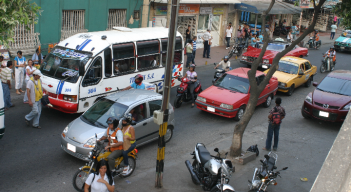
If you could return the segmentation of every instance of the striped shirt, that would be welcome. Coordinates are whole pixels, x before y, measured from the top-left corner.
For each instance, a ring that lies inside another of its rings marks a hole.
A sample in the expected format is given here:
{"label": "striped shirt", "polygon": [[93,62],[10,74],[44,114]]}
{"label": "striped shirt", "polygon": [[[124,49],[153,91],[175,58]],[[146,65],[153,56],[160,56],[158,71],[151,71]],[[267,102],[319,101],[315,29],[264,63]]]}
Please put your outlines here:
{"label": "striped shirt", "polygon": [[7,84],[7,80],[10,80],[11,82],[11,69],[10,69],[7,67],[2,69],[0,74],[1,80],[3,83]]}
{"label": "striped shirt", "polygon": [[193,51],[196,51],[196,41],[193,40]]}

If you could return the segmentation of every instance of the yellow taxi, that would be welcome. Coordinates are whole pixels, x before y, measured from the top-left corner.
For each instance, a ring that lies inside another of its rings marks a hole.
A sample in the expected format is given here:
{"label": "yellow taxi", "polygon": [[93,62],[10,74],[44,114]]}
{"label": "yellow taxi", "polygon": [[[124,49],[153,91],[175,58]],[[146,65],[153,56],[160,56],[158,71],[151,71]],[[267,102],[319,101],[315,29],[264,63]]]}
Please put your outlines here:
{"label": "yellow taxi", "polygon": [[[317,71],[317,67],[313,65],[307,60],[302,58],[289,56],[287,56],[282,58],[279,62],[279,67],[277,71],[272,75],[277,78],[279,82],[278,87],[278,91],[286,93],[290,96],[291,96],[295,89],[296,88],[302,85],[306,87],[310,86],[313,80],[313,76],[316,75]],[[268,70],[264,71],[264,73],[268,74],[269,68]]]}

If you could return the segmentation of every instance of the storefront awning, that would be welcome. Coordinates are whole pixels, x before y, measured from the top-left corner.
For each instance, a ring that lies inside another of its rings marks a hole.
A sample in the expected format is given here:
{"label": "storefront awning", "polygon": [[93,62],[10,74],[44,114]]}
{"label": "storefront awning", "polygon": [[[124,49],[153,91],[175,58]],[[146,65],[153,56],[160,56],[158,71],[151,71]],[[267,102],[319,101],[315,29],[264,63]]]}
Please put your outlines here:
{"label": "storefront awning", "polygon": [[[238,5],[235,5],[235,8],[243,11],[261,14],[262,13],[267,10],[270,4],[270,2],[252,1],[242,1],[245,2]],[[301,8],[288,3],[277,1],[275,1],[275,3],[272,8],[269,14],[297,14],[301,13]],[[253,7],[257,8],[256,9],[256,10],[252,8]],[[249,7],[250,5],[250,9]]]}
{"label": "storefront awning", "polygon": [[[240,0],[180,0],[180,4],[234,4],[241,3]],[[167,0],[161,0],[156,2],[162,3],[166,3],[169,1]]]}

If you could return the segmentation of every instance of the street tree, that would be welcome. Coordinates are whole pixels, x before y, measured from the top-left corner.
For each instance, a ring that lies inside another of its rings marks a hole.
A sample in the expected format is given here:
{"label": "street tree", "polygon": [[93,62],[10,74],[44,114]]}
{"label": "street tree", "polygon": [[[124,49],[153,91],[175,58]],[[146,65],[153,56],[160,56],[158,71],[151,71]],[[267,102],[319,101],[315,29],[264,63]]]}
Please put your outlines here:
{"label": "street tree", "polygon": [[341,2],[336,5],[333,9],[334,13],[336,13],[337,16],[342,18],[341,25],[345,27],[345,29],[351,29],[351,11],[350,13],[351,7],[351,1],[349,0],[342,0]]}
{"label": "street tree", "polygon": [[40,12],[40,7],[35,3],[31,3],[27,0],[1,0],[0,3],[0,44],[7,46],[9,42],[13,42],[14,33],[15,27],[19,24],[29,25],[37,22],[37,17]]}
{"label": "street tree", "polygon": [[[261,51],[257,59],[252,63],[251,68],[248,72],[249,81],[250,85],[250,96],[249,101],[245,109],[244,114],[239,122],[235,126],[233,135],[232,142],[230,149],[230,156],[235,157],[240,156],[242,152],[242,138],[245,130],[253,114],[257,104],[258,98],[260,94],[264,89],[268,83],[274,73],[278,68],[278,63],[281,58],[290,51],[310,33],[314,31],[314,27],[321,9],[321,7],[326,0],[320,0],[318,5],[314,4],[314,13],[313,20],[310,26],[294,41],[285,49],[281,52],[277,54],[273,60],[271,67],[269,71],[262,82],[258,86],[256,80],[256,72],[259,65],[262,61],[262,57],[263,57],[269,42],[271,40],[265,30],[261,30],[265,33],[264,43]],[[268,9],[262,13],[262,25],[260,26],[265,26],[265,22],[266,15],[268,15],[274,4],[276,0],[272,0]]]}

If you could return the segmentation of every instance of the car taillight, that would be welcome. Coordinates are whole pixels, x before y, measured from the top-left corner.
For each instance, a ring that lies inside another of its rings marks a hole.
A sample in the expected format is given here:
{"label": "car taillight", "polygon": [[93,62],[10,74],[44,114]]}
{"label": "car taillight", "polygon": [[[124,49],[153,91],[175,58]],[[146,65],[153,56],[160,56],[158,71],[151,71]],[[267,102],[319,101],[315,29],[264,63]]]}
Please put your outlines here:
{"label": "car taillight", "polygon": [[77,102],[77,95],[63,95],[63,100],[71,102]]}

